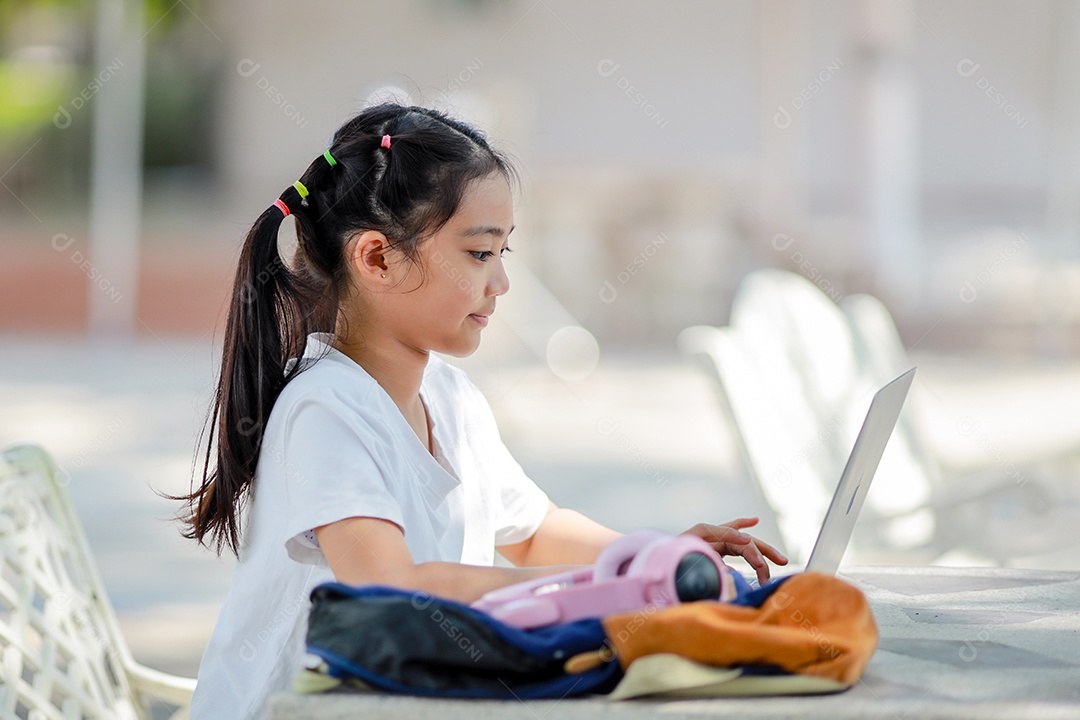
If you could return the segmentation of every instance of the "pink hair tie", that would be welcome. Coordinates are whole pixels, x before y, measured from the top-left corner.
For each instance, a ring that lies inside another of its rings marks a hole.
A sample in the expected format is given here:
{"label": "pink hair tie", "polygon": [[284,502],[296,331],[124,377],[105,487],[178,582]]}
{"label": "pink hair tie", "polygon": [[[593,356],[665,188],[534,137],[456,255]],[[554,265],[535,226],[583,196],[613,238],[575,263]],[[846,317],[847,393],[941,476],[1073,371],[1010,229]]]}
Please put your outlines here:
{"label": "pink hair tie", "polygon": [[391,137],[389,134],[385,134],[382,138],[381,147],[388,149],[391,147]]}
{"label": "pink hair tie", "polygon": [[287,217],[291,213],[284,201],[279,198],[274,201],[274,206],[278,208],[282,213],[283,217]]}

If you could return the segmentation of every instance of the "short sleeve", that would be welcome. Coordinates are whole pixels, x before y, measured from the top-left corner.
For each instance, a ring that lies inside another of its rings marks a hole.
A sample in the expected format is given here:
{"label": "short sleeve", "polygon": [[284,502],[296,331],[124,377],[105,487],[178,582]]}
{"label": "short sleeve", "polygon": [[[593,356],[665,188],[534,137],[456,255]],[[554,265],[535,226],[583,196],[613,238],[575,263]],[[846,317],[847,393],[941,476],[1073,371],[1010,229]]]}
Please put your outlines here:
{"label": "short sleeve", "polygon": [[382,518],[404,528],[403,511],[388,481],[390,474],[383,446],[387,441],[377,423],[362,417],[342,403],[331,391],[327,390],[319,396],[301,399],[291,410],[285,425],[281,453],[270,452],[259,460],[277,464],[272,473],[284,486],[288,518],[282,537],[289,557],[301,563],[324,564],[325,560],[314,539],[313,528],[354,516]]}
{"label": "short sleeve", "polygon": [[496,455],[497,465],[502,468],[496,473],[499,483],[501,500],[495,535],[495,545],[500,546],[522,542],[535,534],[546,516],[549,504],[549,498],[524,471],[499,439]]}
{"label": "short sleeve", "polygon": [[549,503],[548,496],[526,473],[502,441],[494,415],[484,393],[467,379],[470,390],[470,423],[475,424],[476,440],[481,446],[483,480],[488,491],[496,502],[494,545],[499,546],[522,542],[534,534],[546,516]]}

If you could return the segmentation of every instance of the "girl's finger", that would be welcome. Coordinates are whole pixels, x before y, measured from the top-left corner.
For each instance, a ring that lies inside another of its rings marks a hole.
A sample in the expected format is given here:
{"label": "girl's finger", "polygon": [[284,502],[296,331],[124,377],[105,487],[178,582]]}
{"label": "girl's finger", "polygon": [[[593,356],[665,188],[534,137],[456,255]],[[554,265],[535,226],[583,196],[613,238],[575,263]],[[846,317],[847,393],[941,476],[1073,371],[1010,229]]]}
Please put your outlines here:
{"label": "girl's finger", "polygon": [[703,524],[704,529],[701,537],[713,545],[729,543],[746,544],[752,542],[751,536],[741,533],[735,528],[723,525],[713,525]]}
{"label": "girl's finger", "polygon": [[719,541],[726,542],[736,543],[740,545],[750,544],[753,540],[752,536],[741,532],[736,528],[728,526],[717,526]]}
{"label": "girl's finger", "polygon": [[[768,543],[755,537],[741,533],[735,535],[729,535],[726,542],[734,544],[734,546],[729,554],[742,554],[742,551],[737,549],[753,544],[759,552],[775,563],[782,565],[786,565],[789,561],[780,551]],[[715,542],[714,547],[719,553],[721,548],[716,548]]]}
{"label": "girl's finger", "polygon": [[759,517],[753,516],[755,517],[741,518],[722,524],[722,525],[739,529],[756,525],[759,521]]}
{"label": "girl's finger", "polygon": [[737,554],[741,555],[755,571],[758,578],[759,584],[766,582],[769,578],[769,568],[762,554],[754,544],[743,546],[738,546],[737,550]]}
{"label": "girl's finger", "polygon": [[788,564],[788,559],[779,550],[767,543],[757,538],[753,538],[753,542],[764,555],[777,564],[784,565]]}

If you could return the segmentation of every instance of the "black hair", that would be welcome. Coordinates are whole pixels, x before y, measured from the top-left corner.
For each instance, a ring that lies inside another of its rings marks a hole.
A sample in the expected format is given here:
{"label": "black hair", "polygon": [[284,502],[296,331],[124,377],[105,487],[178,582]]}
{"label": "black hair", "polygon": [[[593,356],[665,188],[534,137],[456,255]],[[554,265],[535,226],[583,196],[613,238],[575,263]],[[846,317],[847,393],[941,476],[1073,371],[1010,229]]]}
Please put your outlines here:
{"label": "black hair", "polygon": [[[239,557],[240,517],[253,480],[267,418],[282,388],[306,366],[296,361],[286,374],[287,359],[301,357],[310,332],[334,332],[350,282],[344,250],[348,240],[366,229],[384,233],[390,245],[423,272],[419,244],[441,229],[455,213],[469,184],[497,172],[514,184],[519,179],[509,159],[491,147],[482,132],[435,109],[386,103],[365,108],[336,131],[328,150],[335,164],[320,154],[298,178],[303,187],[289,186],[279,198],[296,222],[297,251],[291,267],[284,262],[278,248],[278,234],[284,211],[271,204],[255,222],[245,239],[234,278],[217,389],[207,419],[209,434],[200,486],[189,494],[169,498],[185,501],[182,535],[205,546],[212,540],[219,556],[225,543]],[[391,148],[383,147],[383,135],[391,135]]]}

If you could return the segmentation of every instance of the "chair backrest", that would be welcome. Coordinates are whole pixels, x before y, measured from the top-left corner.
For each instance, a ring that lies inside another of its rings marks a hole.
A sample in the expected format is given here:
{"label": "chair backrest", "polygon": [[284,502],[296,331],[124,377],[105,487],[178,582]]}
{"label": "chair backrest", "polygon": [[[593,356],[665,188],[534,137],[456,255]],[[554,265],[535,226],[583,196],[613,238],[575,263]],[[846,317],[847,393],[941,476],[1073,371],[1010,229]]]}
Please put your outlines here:
{"label": "chair backrest", "polygon": [[[875,480],[876,495],[873,506],[880,514],[894,514],[908,511],[927,502],[934,488],[939,486],[942,478],[941,467],[917,421],[920,416],[924,398],[916,386],[905,403],[892,438],[887,446],[879,469],[880,477]],[[889,311],[878,298],[866,294],[856,294],[844,297],[838,305],[848,320],[854,337],[860,375],[858,381],[861,390],[872,392],[911,367],[912,363],[905,348]]]}
{"label": "chair backrest", "polygon": [[845,409],[850,405],[851,377],[856,372],[857,360],[854,340],[846,318],[834,302],[820,289],[800,275],[782,270],[767,268],[751,273],[741,285],[733,307],[731,324],[738,326],[748,321],[741,306],[749,302],[768,304],[773,310],[772,317],[774,330],[782,335],[793,368],[806,396],[820,418],[826,419],[838,409]]}
{"label": "chair backrest", "polygon": [[[808,465],[820,476],[837,476],[847,457],[839,438],[851,420],[851,378],[855,364],[852,337],[843,315],[823,293],[802,277],[782,270],[764,269],[750,274],[741,284],[733,304],[731,325],[746,341],[743,350],[754,358],[756,366],[766,373],[764,379],[769,386],[782,391],[774,393],[774,403],[799,420],[798,446]],[[834,484],[827,481],[821,487],[830,494]],[[771,342],[763,346],[761,338],[771,336]]]}
{"label": "chair backrest", "polygon": [[124,668],[130,657],[89,550],[82,528],[65,490],[67,476],[38,445],[22,444],[5,448],[0,458],[0,637],[3,656],[0,690],[0,720],[36,718],[116,718],[124,720],[148,717],[131,686]]}
{"label": "chair backrest", "polygon": [[772,345],[768,336],[742,333],[743,328],[694,326],[680,332],[679,344],[683,352],[700,359],[714,379],[719,398],[757,492],[772,513],[771,524],[775,524],[781,535],[777,540],[788,557],[801,561],[807,559],[829,501],[821,489],[819,475],[813,466],[820,448],[808,442],[817,425],[801,405],[803,397],[792,388],[790,371],[778,371],[779,360],[770,350]]}

